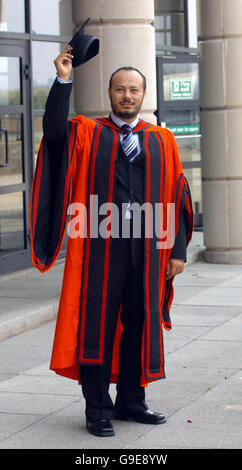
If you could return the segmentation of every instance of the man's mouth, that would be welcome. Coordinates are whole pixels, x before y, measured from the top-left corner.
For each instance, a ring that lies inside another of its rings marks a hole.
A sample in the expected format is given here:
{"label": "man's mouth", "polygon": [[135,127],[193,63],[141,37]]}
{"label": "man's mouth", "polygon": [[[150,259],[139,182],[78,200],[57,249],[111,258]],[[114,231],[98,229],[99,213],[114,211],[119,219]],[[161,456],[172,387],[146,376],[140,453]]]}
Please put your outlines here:
{"label": "man's mouth", "polygon": [[124,105],[132,105],[135,103],[129,102],[122,102],[119,104]]}

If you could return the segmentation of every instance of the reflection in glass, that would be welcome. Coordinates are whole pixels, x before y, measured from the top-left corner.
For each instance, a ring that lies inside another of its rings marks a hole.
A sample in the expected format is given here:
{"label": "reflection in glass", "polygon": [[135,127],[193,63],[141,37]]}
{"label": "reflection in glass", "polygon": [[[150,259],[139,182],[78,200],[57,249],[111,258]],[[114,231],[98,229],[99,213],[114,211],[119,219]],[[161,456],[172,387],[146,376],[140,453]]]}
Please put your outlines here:
{"label": "reflection in glass", "polygon": [[176,63],[165,63],[163,67],[164,73],[164,101],[181,100],[199,100],[199,68],[198,63],[182,63],[184,64]]}
{"label": "reflection in glass", "polygon": [[20,84],[19,63],[19,57],[0,57],[0,105],[7,105],[20,104]]}
{"label": "reflection in glass", "polygon": [[34,169],[35,169],[37,157],[41,141],[43,135],[42,120],[43,119],[42,116],[38,116],[34,117]]}
{"label": "reflection in glass", "polygon": [[25,0],[0,0],[0,31],[21,32],[25,32]]}
{"label": "reflection in glass", "polygon": [[56,77],[56,70],[53,61],[57,56],[60,52],[60,43],[54,43],[33,41],[32,45],[33,65],[33,103],[34,109],[44,109],[47,97],[50,89]]}
{"label": "reflection in glass", "polygon": [[[47,97],[51,87],[53,83],[56,78],[56,70],[53,61],[57,56],[65,47],[65,45],[53,42],[45,42],[33,41],[32,45],[33,63],[33,103],[34,109],[44,109]],[[70,105],[72,108],[73,104],[73,93],[72,93]]]}
{"label": "reflection in glass", "polygon": [[[37,157],[40,146],[41,140],[43,135],[43,131],[42,122],[43,118],[41,114],[41,116],[35,116],[34,119],[34,165],[33,165],[35,169]],[[75,113],[70,113],[68,117],[68,119],[72,119],[75,115]]]}
{"label": "reflection in glass", "polygon": [[8,160],[7,166],[0,166],[0,186],[15,184],[23,183],[22,166],[22,130],[21,115],[19,114],[10,115],[9,113],[5,115],[0,115],[0,165],[5,165]]}
{"label": "reflection in glass", "polygon": [[176,136],[176,140],[179,150],[180,157],[182,162],[186,162],[199,161],[201,160],[201,137],[199,136],[188,136],[180,137]]}
{"label": "reflection in glass", "polygon": [[156,49],[159,51],[164,45],[169,46],[176,46],[185,47],[185,16],[183,12],[176,13],[164,14],[162,12],[156,11],[155,20],[154,19],[155,35]]}
{"label": "reflection in glass", "polygon": [[23,207],[23,195],[22,191],[17,193],[11,193],[0,195],[0,255],[9,251],[20,249],[24,249],[24,240]]}
{"label": "reflection in glass", "polygon": [[198,126],[200,125],[200,110],[198,109],[166,109],[165,112],[165,117],[166,127],[179,126],[183,126],[187,125]]}
{"label": "reflection in glass", "polygon": [[[32,32],[41,34],[58,35],[72,35],[72,31],[73,27],[72,22],[72,9],[70,0],[31,0]],[[42,13],[46,11],[46,14]]]}
{"label": "reflection in glass", "polygon": [[202,212],[202,185],[201,172],[201,168],[192,168],[190,169],[184,169],[184,173],[186,178],[187,178],[191,193],[193,204],[195,214],[201,214]]}

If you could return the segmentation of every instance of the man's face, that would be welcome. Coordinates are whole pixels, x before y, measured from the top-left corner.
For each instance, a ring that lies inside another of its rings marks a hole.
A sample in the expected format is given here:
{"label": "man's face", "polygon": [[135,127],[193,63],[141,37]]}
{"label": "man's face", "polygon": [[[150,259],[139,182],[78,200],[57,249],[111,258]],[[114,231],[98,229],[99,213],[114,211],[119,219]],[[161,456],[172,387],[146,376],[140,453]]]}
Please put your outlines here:
{"label": "man's face", "polygon": [[108,89],[109,96],[113,113],[118,117],[126,121],[126,122],[130,122],[135,119],[141,108],[143,100],[145,93],[144,87],[143,80],[142,76],[137,72],[133,70],[129,71],[125,70],[121,70],[113,76],[111,89]]}

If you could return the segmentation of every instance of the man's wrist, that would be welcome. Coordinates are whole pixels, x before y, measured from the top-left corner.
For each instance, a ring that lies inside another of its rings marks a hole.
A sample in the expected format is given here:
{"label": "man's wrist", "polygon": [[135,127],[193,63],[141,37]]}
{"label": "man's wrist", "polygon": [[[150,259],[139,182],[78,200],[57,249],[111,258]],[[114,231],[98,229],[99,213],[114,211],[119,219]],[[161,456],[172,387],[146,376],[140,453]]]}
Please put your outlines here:
{"label": "man's wrist", "polygon": [[65,77],[65,78],[60,76],[60,75],[57,74],[57,80],[61,83],[72,83],[72,79],[71,81],[70,77]]}

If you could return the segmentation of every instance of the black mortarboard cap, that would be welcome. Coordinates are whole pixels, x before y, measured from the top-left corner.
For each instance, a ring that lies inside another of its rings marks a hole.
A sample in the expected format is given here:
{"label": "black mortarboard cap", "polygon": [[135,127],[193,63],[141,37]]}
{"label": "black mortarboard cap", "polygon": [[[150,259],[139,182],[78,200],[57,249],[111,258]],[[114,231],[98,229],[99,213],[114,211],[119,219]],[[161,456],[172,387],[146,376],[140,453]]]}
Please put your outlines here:
{"label": "black mortarboard cap", "polygon": [[69,43],[72,47],[72,55],[74,56],[72,60],[72,64],[73,68],[77,67],[81,65],[89,60],[98,54],[99,50],[99,39],[93,36],[84,34],[84,29],[90,18],[88,18],[81,27],[75,34]]}

